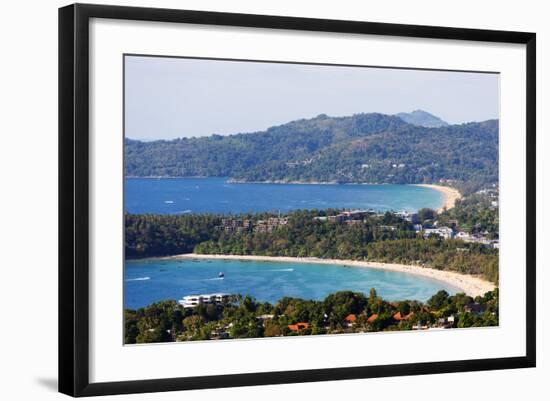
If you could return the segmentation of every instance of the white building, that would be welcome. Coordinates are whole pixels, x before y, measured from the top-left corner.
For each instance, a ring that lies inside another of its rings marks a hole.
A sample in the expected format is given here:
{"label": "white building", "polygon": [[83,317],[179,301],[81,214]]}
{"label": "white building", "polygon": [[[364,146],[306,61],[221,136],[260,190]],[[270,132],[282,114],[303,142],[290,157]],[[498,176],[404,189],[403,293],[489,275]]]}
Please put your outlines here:
{"label": "white building", "polygon": [[215,294],[209,294],[191,295],[185,296],[177,302],[185,308],[192,308],[202,304],[219,304],[226,301],[230,300],[230,294],[219,293]]}
{"label": "white building", "polygon": [[426,238],[433,234],[445,239],[449,239],[453,238],[453,231],[451,228],[447,227],[438,227],[440,228],[424,229],[423,233],[423,237]]}

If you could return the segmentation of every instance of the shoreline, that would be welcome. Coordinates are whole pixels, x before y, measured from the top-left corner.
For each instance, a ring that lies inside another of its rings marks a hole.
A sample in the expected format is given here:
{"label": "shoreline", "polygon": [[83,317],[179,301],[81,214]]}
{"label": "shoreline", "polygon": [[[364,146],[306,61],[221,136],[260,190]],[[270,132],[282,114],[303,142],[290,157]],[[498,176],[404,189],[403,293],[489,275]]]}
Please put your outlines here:
{"label": "shoreline", "polygon": [[437,209],[437,212],[440,213],[446,210],[452,209],[455,205],[456,201],[462,199],[462,196],[458,190],[454,188],[440,185],[432,184],[410,184],[415,186],[429,188],[437,191],[442,194],[444,199],[443,204],[440,208]]}
{"label": "shoreline", "polygon": [[[439,192],[443,197],[443,203],[437,210],[438,213],[448,210],[454,207],[457,200],[462,199],[462,196],[458,190],[451,187],[434,184],[399,184],[377,183],[341,183],[334,181],[301,181],[295,180],[291,181],[281,180],[251,181],[242,180],[224,177],[216,177],[216,178],[224,178],[228,184],[279,184],[302,185],[381,185],[408,185],[429,188]],[[198,179],[213,178],[214,177],[198,176],[187,177],[171,176],[125,176],[125,179]]]}
{"label": "shoreline", "polygon": [[444,271],[412,265],[408,265],[393,263],[387,263],[334,259],[322,259],[311,257],[255,256],[256,255],[231,255],[199,254],[191,253],[165,257],[162,259],[207,259],[230,260],[247,260],[252,261],[275,262],[307,263],[312,264],[327,264],[345,266],[369,268],[392,271],[421,276],[443,282],[462,291],[467,295],[474,297],[479,295],[482,296],[487,292],[492,290],[497,287],[492,283],[479,277],[471,275],[466,275],[450,271]]}

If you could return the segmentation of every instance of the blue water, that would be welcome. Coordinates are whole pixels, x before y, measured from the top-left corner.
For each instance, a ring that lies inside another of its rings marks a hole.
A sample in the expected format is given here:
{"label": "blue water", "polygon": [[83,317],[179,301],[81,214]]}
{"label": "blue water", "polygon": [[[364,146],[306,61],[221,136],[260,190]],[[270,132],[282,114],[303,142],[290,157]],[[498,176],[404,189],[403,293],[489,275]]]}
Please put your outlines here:
{"label": "blue water", "polygon": [[442,195],[433,189],[408,185],[349,185],[283,184],[261,184],[257,183],[233,184],[222,178],[183,178],[161,179],[138,179],[126,178],[125,183],[125,210],[130,213],[180,214],[191,213],[231,213],[235,214],[248,212],[277,211],[285,212],[298,209],[324,209],[328,208],[351,209],[373,209],[379,211],[415,211],[424,207],[438,209],[443,202]]}
{"label": "blue water", "polygon": [[[125,308],[136,308],[145,306],[157,301],[170,299],[177,300],[186,295],[216,293],[220,292],[234,294],[251,295],[259,300],[274,303],[285,296],[322,300],[329,294],[342,290],[362,291],[368,295],[369,289],[375,287],[379,295],[388,300],[399,300],[410,299],[425,301],[439,290],[443,289],[454,295],[458,290],[442,282],[418,276],[397,272],[374,269],[333,265],[296,263],[223,260],[181,260],[147,259],[126,262],[125,277]],[[224,272],[226,278],[218,279],[218,272]]]}

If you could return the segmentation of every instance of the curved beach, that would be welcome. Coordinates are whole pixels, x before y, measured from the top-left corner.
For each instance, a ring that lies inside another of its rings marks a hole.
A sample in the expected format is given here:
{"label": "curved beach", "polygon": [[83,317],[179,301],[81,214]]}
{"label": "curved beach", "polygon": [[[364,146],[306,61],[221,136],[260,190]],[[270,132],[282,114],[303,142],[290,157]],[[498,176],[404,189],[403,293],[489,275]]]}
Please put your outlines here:
{"label": "curved beach", "polygon": [[458,190],[454,188],[440,185],[430,184],[414,184],[414,185],[422,187],[430,188],[439,192],[443,195],[444,201],[441,207],[436,211],[441,212],[445,209],[450,209],[454,207],[457,200],[461,199],[463,197]]}
{"label": "curved beach", "polygon": [[284,257],[262,256],[238,255],[225,255],[199,254],[191,253],[167,257],[170,259],[211,259],[234,260],[247,260],[271,262],[289,262],[300,263],[323,264],[372,268],[388,270],[417,275],[441,281],[459,289],[471,297],[481,296],[495,288],[494,284],[479,277],[448,271],[443,271],[419,266],[387,263],[348,260],[330,259],[322,259],[310,257]]}

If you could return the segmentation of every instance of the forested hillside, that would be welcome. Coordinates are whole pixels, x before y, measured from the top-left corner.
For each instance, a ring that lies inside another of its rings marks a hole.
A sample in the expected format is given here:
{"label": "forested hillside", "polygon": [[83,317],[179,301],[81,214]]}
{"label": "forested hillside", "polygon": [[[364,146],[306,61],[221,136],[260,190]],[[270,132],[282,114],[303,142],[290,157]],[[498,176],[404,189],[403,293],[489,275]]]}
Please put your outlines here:
{"label": "forested hillside", "polygon": [[295,121],[260,132],[224,136],[216,135],[198,138],[183,138],[167,141],[143,142],[129,139],[125,140],[125,172],[127,176],[198,176],[225,177],[246,181],[321,181],[347,183],[356,182],[381,183],[433,183],[442,179],[456,181],[455,185],[473,190],[498,181],[498,120],[430,128],[409,124],[395,116],[372,113],[343,117],[330,117],[322,115],[312,119]]}

